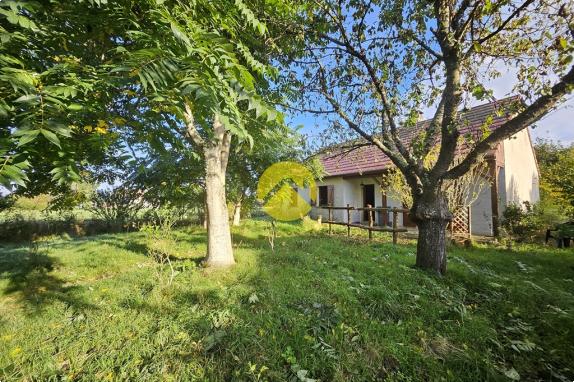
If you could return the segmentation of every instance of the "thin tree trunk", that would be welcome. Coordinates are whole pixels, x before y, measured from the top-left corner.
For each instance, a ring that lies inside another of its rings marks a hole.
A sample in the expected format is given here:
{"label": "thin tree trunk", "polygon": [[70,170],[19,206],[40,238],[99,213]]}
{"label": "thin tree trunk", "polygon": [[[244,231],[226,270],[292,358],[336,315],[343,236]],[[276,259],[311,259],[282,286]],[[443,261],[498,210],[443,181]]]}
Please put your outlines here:
{"label": "thin tree trunk", "polygon": [[446,229],[449,223],[452,219],[452,215],[449,211],[446,199],[443,196],[433,192],[422,194],[419,200],[415,200],[412,210],[412,216],[418,227],[418,237],[416,261],[416,266],[424,269],[431,270],[440,275],[445,275],[447,268],[446,237]]}
{"label": "thin tree trunk", "polygon": [[242,198],[240,197],[234,206],[233,221],[233,226],[238,226],[240,225],[241,213]]}

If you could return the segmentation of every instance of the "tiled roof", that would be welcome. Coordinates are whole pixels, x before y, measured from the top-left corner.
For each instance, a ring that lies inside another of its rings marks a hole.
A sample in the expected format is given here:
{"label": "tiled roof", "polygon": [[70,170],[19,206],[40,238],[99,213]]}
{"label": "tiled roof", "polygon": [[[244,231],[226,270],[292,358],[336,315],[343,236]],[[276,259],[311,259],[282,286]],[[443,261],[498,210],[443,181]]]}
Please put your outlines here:
{"label": "tiled roof", "polygon": [[[390,159],[379,149],[373,145],[369,145],[354,150],[343,155],[340,148],[333,149],[328,152],[321,154],[320,159],[328,176],[353,175],[378,172],[393,165]],[[513,96],[471,108],[460,113],[461,120],[459,130],[462,136],[471,135],[476,139],[482,136],[485,127],[494,131],[510,118],[520,101],[519,96]],[[408,146],[413,138],[423,131],[430,123],[430,119],[416,123],[416,127],[399,129],[399,135],[402,142]]]}

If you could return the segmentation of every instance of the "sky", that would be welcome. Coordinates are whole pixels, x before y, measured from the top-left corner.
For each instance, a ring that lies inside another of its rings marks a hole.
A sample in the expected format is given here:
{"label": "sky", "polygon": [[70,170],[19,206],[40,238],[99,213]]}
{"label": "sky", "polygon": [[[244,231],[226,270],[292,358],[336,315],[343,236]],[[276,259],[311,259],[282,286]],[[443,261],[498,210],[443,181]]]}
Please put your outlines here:
{"label": "sky", "polygon": [[[532,139],[541,138],[550,139],[561,142],[564,144],[570,144],[574,142],[574,92],[567,97],[566,101],[555,110],[543,117],[531,130]],[[494,92],[494,97],[501,98],[511,95],[512,87],[515,82],[515,75],[516,71],[511,69],[501,71],[502,76],[492,81],[488,85]]]}
{"label": "sky", "polygon": [[[541,119],[535,126],[530,128],[531,134],[533,141],[538,138],[549,139],[560,142],[565,145],[569,145],[574,143],[574,93],[569,95],[564,103]],[[318,117],[311,114],[302,114],[300,115],[290,115],[288,120],[292,126],[302,126],[301,132],[310,136],[314,136],[327,127],[327,120],[323,117]],[[515,82],[515,71],[511,70],[501,70],[502,76],[485,84],[485,86],[493,91],[493,95],[498,99],[507,97],[512,95],[512,87]],[[428,118],[432,117],[434,110],[423,110],[424,118]]]}

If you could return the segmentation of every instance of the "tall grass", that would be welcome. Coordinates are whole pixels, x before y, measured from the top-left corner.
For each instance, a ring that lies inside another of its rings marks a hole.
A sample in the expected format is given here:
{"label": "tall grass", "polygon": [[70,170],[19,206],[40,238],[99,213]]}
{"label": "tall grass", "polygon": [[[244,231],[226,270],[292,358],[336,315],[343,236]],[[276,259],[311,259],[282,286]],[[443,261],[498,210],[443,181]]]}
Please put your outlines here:
{"label": "tall grass", "polygon": [[394,247],[384,235],[370,243],[362,230],[349,239],[313,229],[303,230],[300,223],[278,223],[273,252],[268,241],[268,222],[248,220],[232,232],[237,266],[220,272],[197,266],[206,249],[204,232],[201,228],[175,231],[171,259],[177,273],[169,287],[160,287],[154,277],[155,268],[144,233],[117,234],[71,240],[48,240],[36,251],[28,245],[5,245],[0,248],[0,380],[94,380],[309,381],[396,381],[571,380],[574,376],[572,361],[574,354],[574,251],[522,246],[512,251],[486,246],[469,249],[451,248],[448,275],[442,279],[413,268],[415,247],[409,242]]}

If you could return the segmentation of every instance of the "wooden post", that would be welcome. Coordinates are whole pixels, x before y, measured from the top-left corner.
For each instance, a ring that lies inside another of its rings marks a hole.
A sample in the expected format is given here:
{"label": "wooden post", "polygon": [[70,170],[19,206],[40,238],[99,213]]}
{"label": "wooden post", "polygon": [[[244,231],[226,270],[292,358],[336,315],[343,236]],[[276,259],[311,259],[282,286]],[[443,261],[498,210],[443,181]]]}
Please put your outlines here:
{"label": "wooden post", "polygon": [[329,230],[329,235],[333,234],[332,233],[332,223],[331,225],[332,217],[332,210],[330,204],[328,207],[328,212],[329,220],[328,224]]}
{"label": "wooden post", "polygon": [[491,197],[491,203],[492,225],[493,235],[496,239],[500,236],[499,223],[499,205],[498,186],[499,188],[498,179],[498,168],[496,158],[494,158],[488,161],[490,175]]}
{"label": "wooden post", "polygon": [[397,245],[398,234],[397,230],[398,222],[398,213],[395,207],[392,209],[393,215],[393,244]]}
{"label": "wooden post", "polygon": [[350,227],[351,221],[351,217],[350,206],[351,205],[347,204],[347,236],[350,237],[350,233],[351,225]]}
{"label": "wooden post", "polygon": [[[372,210],[368,210],[369,223],[369,239],[372,239],[372,232],[371,228],[373,227],[373,212]],[[369,204],[368,203],[367,208],[371,208],[373,207]]]}

